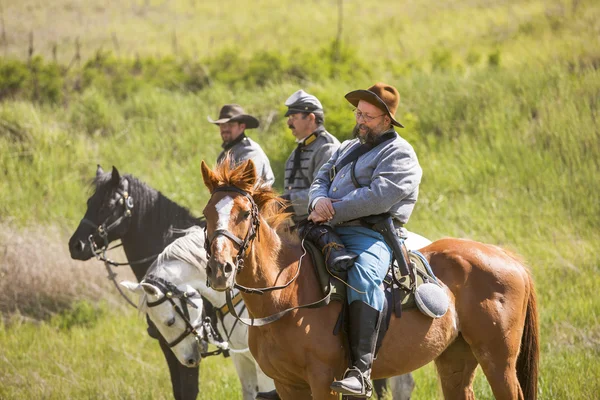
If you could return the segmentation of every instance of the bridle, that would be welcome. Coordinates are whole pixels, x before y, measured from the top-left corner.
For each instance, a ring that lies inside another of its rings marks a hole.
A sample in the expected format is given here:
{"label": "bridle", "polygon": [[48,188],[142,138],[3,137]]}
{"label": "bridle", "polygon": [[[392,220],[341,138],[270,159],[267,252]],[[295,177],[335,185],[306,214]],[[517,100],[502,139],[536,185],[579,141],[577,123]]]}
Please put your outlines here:
{"label": "bridle", "polygon": [[[205,234],[205,249],[208,256],[212,257],[210,250],[212,243],[218,236],[222,235],[228,238],[238,245],[239,249],[235,259],[235,266],[238,273],[244,266],[244,258],[249,245],[258,234],[260,223],[258,208],[252,196],[246,191],[234,186],[221,186],[212,190],[211,196],[218,192],[236,192],[246,197],[252,205],[250,226],[243,240],[240,239],[235,235],[226,229],[221,229],[215,230],[209,239],[207,234]],[[233,289],[229,288],[226,293],[226,301],[230,311],[233,316],[244,324],[250,326],[263,326],[269,324],[278,320],[291,311],[302,308],[318,308],[329,304],[332,289],[328,289],[324,297],[317,301],[307,304],[289,308],[267,317],[261,318],[243,318],[239,316],[232,301],[232,295]],[[266,292],[285,289],[294,282],[299,275],[302,264],[301,260],[295,274],[288,282],[283,285],[261,288],[251,288],[240,285],[234,281],[234,287],[246,293],[263,295]],[[209,281],[207,275],[207,286],[210,287]]]}
{"label": "bridle", "polygon": [[[111,213],[102,223],[98,225],[92,221],[84,217],[80,222],[91,227],[95,230],[88,236],[88,241],[92,252],[96,259],[103,261],[108,273],[108,279],[112,280],[115,286],[123,298],[133,307],[137,308],[131,299],[125,295],[120,286],[115,279],[117,275],[111,268],[113,266],[136,265],[155,259],[158,255],[154,255],[138,260],[125,263],[113,261],[106,256],[107,250],[111,250],[122,245],[122,243],[109,249],[109,244],[108,235],[124,221],[131,218],[134,205],[134,199],[128,192],[129,181],[125,178],[121,178],[122,190],[119,186],[116,191],[120,197],[115,201],[121,206],[121,214],[111,223],[107,226],[110,219],[114,216],[115,212]],[[103,241],[103,245],[99,248],[93,237],[97,234]]]}
{"label": "bridle", "polygon": [[[250,226],[243,240],[238,237],[226,229],[219,229],[215,230],[209,240],[205,227],[205,250],[209,258],[213,256],[210,251],[213,242],[219,236],[223,235],[239,246],[239,250],[235,258],[235,265],[237,272],[241,271],[244,265],[244,259],[247,250],[254,238],[259,240],[258,235],[260,225],[260,221],[258,207],[250,194],[246,191],[234,186],[221,186],[216,188],[211,192],[211,196],[218,192],[236,192],[246,197],[250,202],[252,206],[250,217],[251,217]],[[252,294],[263,294],[266,292],[283,289],[289,286],[297,277],[300,271],[300,266],[294,277],[284,285],[262,288],[249,288],[234,282],[234,287],[244,292]],[[207,275],[207,286],[210,287],[210,283]],[[231,296],[230,290],[227,294],[229,299]]]}
{"label": "bridle", "polygon": [[[190,319],[188,305],[196,309],[198,308],[191,299],[199,294],[196,292],[186,292],[179,289],[172,283],[159,277],[149,275],[141,283],[148,283],[160,289],[164,296],[155,301],[148,301],[146,305],[150,308],[155,307],[167,301],[170,302],[175,311],[182,319],[186,325],[185,329],[176,339],[169,343],[167,343],[169,347],[174,347],[182,341],[189,335],[192,334],[197,337],[202,337],[198,330],[203,328],[203,323],[193,325]],[[179,299],[179,305],[174,301]]]}
{"label": "bridle", "polygon": [[[115,201],[122,206],[122,212],[120,216],[107,226],[108,222],[113,216],[114,212],[107,216],[105,220],[98,225],[92,221],[84,217],[80,222],[92,227],[95,231],[89,235],[88,239],[93,253],[97,258],[101,259],[105,257],[105,253],[108,248],[109,243],[108,238],[109,233],[121,224],[125,220],[131,217],[134,206],[134,198],[128,194],[128,183],[127,179],[122,178],[121,181],[123,188],[117,188],[116,192],[120,197]],[[95,233],[102,239],[104,243],[102,247],[98,247],[94,239]]]}
{"label": "bridle", "polygon": [[[205,358],[209,356],[218,355],[230,351],[228,342],[224,342],[220,341],[220,335],[214,329],[208,316],[200,323],[196,325],[192,324],[189,313],[188,304],[197,310],[198,306],[190,299],[199,296],[198,292],[186,292],[179,289],[171,282],[157,276],[149,275],[141,283],[148,283],[160,289],[164,296],[154,302],[148,301],[146,306],[149,308],[155,307],[167,301],[169,301],[177,314],[181,317],[186,326],[185,330],[174,340],[166,344],[171,348],[175,346],[185,339],[188,335],[192,334],[199,340],[215,345],[217,349],[209,352],[205,351],[201,352],[201,357]],[[179,305],[175,300],[179,299]]]}
{"label": "bridle", "polygon": [[211,193],[212,196],[217,192],[228,192],[232,191],[243,195],[249,200],[252,206],[250,216],[251,220],[250,227],[243,240],[240,239],[235,235],[226,229],[219,229],[215,230],[209,239],[207,234],[205,234],[205,250],[208,256],[212,256],[210,251],[213,241],[219,236],[225,236],[239,246],[238,252],[235,258],[235,266],[238,272],[243,268],[245,255],[249,245],[255,237],[257,237],[260,225],[260,220],[258,216],[258,208],[252,196],[247,192],[234,186],[222,186],[214,189]]}

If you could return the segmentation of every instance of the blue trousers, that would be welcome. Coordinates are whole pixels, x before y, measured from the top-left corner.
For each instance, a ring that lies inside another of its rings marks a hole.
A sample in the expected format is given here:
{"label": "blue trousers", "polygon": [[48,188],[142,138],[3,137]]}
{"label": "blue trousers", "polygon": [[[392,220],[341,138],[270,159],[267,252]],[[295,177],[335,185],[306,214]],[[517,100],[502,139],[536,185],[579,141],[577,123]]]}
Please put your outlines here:
{"label": "blue trousers", "polygon": [[347,293],[348,305],[354,301],[361,301],[380,311],[384,310],[383,309],[385,295],[381,285],[390,265],[392,257],[392,252],[381,234],[370,229],[358,226],[356,227],[336,227],[335,230],[348,250],[358,255],[354,265],[348,272],[348,284],[357,290],[347,287]]}

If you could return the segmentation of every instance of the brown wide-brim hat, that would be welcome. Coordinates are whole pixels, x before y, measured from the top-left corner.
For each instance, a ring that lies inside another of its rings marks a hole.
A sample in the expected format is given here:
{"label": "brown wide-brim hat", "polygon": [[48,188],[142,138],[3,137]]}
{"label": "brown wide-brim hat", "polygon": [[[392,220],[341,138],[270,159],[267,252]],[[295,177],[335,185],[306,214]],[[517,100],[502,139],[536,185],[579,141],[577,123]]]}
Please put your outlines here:
{"label": "brown wide-brim hat", "polygon": [[246,129],[253,129],[259,127],[259,123],[258,119],[248,114],[246,114],[241,106],[237,104],[226,104],[221,108],[218,119],[214,120],[207,116],[208,122],[218,125],[229,122],[234,122],[243,123],[246,125]]}
{"label": "brown wide-brim hat", "polygon": [[372,86],[366,90],[358,90],[352,91],[346,94],[345,97],[353,106],[357,107],[361,99],[379,108],[383,111],[387,113],[391,120],[393,125],[403,128],[405,127],[395,119],[395,113],[396,113],[400,98],[398,90],[394,87],[380,82]]}

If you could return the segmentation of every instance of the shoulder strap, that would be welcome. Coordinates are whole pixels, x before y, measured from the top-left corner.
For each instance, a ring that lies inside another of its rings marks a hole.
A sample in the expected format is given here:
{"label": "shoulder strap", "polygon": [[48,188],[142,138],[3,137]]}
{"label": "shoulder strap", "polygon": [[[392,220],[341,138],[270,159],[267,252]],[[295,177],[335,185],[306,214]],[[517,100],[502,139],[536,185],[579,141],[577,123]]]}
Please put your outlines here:
{"label": "shoulder strap", "polygon": [[[373,149],[375,147],[383,143],[394,139],[397,137],[397,133],[395,131],[391,131],[382,135],[377,143],[373,144],[364,143],[359,146],[355,148],[337,164],[331,167],[329,174],[330,180],[332,182],[338,172],[345,166],[349,163],[356,161],[359,157]],[[353,180],[355,179],[353,175]]]}

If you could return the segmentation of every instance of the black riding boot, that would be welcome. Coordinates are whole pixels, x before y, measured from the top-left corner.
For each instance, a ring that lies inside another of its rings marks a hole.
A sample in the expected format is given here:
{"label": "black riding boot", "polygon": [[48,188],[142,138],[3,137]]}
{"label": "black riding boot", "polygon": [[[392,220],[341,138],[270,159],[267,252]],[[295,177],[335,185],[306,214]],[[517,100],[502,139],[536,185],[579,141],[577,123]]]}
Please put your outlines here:
{"label": "black riding boot", "polygon": [[255,399],[258,400],[280,400],[280,398],[276,390],[271,390],[273,391],[265,392],[259,392],[256,397]]}
{"label": "black riding boot", "polygon": [[371,375],[371,370],[374,357],[376,343],[381,320],[381,313],[364,302],[358,301],[353,301],[349,307],[349,333],[350,351],[352,366],[347,369],[342,380],[333,382],[330,387],[334,391],[346,395],[369,398],[372,394]]}
{"label": "black riding boot", "polygon": [[333,228],[327,225],[315,225],[311,224],[304,229],[308,229],[305,238],[315,244],[322,252],[325,257],[327,266],[331,272],[337,275],[344,275],[354,264],[354,260],[359,256],[346,249],[340,237],[335,232]]}

